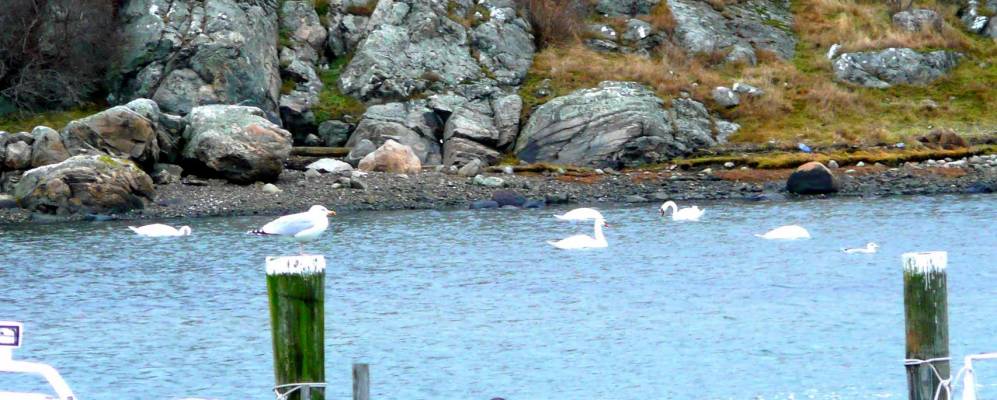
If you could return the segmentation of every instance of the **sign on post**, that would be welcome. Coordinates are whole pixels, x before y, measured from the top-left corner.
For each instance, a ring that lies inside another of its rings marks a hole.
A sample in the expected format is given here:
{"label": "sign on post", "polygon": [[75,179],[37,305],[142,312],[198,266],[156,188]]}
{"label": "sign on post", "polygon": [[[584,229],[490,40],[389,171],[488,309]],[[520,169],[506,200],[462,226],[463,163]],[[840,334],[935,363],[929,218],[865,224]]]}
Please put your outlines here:
{"label": "sign on post", "polygon": [[21,338],[23,326],[21,323],[12,321],[0,321],[0,347],[9,348],[17,348],[21,347]]}

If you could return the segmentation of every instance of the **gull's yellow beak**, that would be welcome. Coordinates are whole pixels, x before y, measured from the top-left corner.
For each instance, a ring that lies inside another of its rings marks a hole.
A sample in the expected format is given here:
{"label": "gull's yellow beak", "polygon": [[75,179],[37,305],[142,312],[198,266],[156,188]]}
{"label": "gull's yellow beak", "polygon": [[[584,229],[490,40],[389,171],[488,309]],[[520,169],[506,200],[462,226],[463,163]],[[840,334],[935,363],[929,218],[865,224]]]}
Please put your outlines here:
{"label": "gull's yellow beak", "polygon": [[328,210],[327,216],[335,216],[337,215],[335,211],[330,210],[329,212]]}

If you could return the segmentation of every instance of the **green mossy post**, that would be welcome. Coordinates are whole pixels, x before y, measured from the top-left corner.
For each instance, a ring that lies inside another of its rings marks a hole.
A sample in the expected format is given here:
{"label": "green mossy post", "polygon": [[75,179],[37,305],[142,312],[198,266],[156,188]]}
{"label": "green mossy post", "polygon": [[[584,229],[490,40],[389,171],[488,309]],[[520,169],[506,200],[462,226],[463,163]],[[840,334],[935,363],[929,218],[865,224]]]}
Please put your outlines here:
{"label": "green mossy post", "polygon": [[[947,309],[947,290],[946,275],[947,253],[942,252],[903,253],[904,308],[905,312],[906,340],[906,359],[911,360],[945,359],[928,363],[908,362],[906,367],[909,396],[909,400],[933,400],[941,382],[932,369],[932,364],[942,379],[950,379],[950,372]],[[948,391],[943,388],[938,400],[949,400]]]}
{"label": "green mossy post", "polygon": [[353,364],[353,400],[370,400],[369,387],[370,387],[369,364],[359,363],[357,364]]}
{"label": "green mossy post", "polygon": [[[325,261],[324,256],[303,255],[287,257],[267,257],[266,262],[267,286],[271,319],[275,378],[277,385],[309,383],[324,383],[324,275]],[[325,400],[324,389],[303,388],[290,394],[287,400]],[[285,394],[290,388],[280,392]]]}

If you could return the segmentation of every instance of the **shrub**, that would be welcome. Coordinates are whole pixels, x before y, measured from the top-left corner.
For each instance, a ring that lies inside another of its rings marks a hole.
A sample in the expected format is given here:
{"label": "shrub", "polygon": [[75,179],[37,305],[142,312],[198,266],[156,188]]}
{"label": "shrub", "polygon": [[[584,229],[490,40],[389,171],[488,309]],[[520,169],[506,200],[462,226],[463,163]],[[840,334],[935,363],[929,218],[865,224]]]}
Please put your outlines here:
{"label": "shrub", "polygon": [[119,6],[118,0],[5,0],[0,15],[0,84],[0,100],[22,111],[74,107],[99,95],[104,89],[104,77],[117,49],[116,12]]}
{"label": "shrub", "polygon": [[574,0],[516,0],[517,5],[527,18],[533,27],[535,40],[537,47],[542,48],[552,45],[565,43],[577,39],[584,30],[584,19],[587,13],[587,7],[582,1]]}

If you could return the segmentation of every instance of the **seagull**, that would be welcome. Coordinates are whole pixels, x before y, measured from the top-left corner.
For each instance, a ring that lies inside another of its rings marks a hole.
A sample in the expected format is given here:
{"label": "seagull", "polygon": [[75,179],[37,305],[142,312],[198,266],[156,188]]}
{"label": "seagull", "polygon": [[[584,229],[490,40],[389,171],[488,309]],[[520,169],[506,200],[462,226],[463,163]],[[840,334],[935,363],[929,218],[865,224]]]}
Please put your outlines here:
{"label": "seagull", "polygon": [[139,227],[131,226],[127,227],[138,235],[148,237],[159,237],[182,236],[191,235],[191,228],[188,226],[182,226],[178,229],[168,225],[162,224],[152,224]]}
{"label": "seagull", "polygon": [[683,208],[678,208],[677,204],[673,201],[666,201],[659,209],[660,214],[664,216],[670,207],[672,211],[671,219],[675,221],[699,221],[700,217],[705,213],[705,209],[699,209],[698,206],[694,206]]}
{"label": "seagull", "polygon": [[850,248],[842,249],[843,252],[850,254],[872,254],[877,252],[879,245],[874,242],[868,242],[865,247],[859,248]]}
{"label": "seagull", "polygon": [[306,212],[283,216],[272,221],[266,224],[261,228],[252,230],[246,233],[257,235],[274,235],[286,237],[298,242],[303,256],[304,252],[303,242],[315,240],[326,230],[329,224],[328,217],[336,215],[335,211],[328,210],[326,207],[319,205],[314,205]]}
{"label": "seagull", "polygon": [[785,225],[787,226],[782,226],[769,231],[764,234],[757,234],[754,236],[766,239],[781,239],[785,240],[806,239],[810,239],[811,237],[809,232],[803,227],[796,225]]}
{"label": "seagull", "polygon": [[570,221],[581,221],[590,220],[605,219],[599,211],[592,208],[576,208],[564,214],[558,215],[554,215],[556,219]]}

